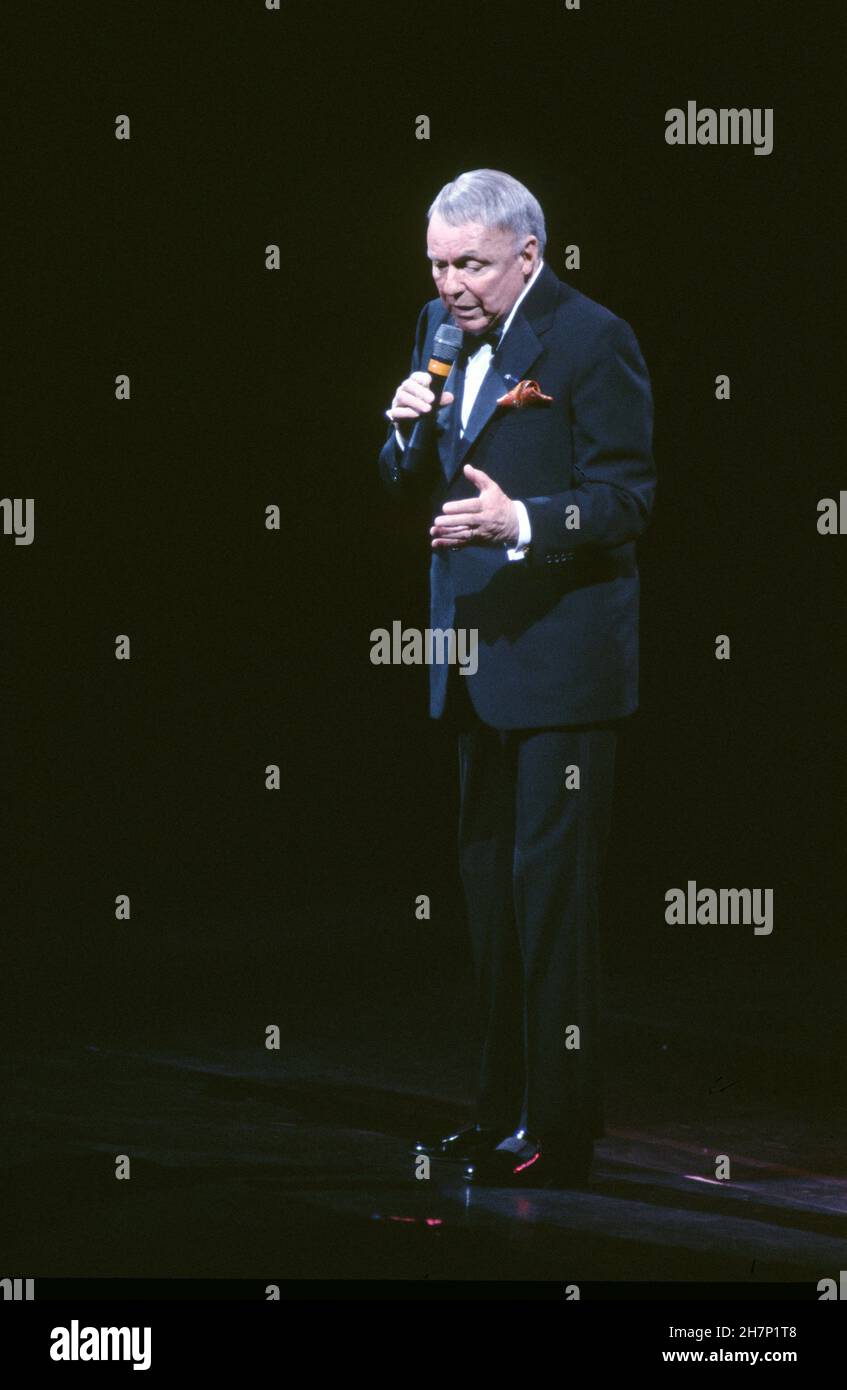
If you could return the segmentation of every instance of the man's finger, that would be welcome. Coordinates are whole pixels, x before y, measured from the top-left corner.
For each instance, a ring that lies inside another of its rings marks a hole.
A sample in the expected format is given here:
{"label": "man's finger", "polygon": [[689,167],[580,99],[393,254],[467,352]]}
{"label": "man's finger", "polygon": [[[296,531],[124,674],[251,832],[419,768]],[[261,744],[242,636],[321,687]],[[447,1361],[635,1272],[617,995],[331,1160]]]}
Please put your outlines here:
{"label": "man's finger", "polygon": [[424,401],[428,403],[434,400],[434,393],[426,387],[416,383],[408,383],[398,394],[398,399],[405,397],[415,400]]}
{"label": "man's finger", "polygon": [[476,487],[481,488],[487,485],[491,485],[493,480],[481,470],[475,468],[469,464],[465,464],[463,470],[465,475]]}
{"label": "man's finger", "polygon": [[456,529],[479,529],[483,518],[478,514],[467,513],[448,516],[440,516],[435,518],[433,526],[442,531]]}
{"label": "man's finger", "polygon": [[480,498],[469,498],[450,501],[443,503],[443,514],[456,513],[456,512],[467,513],[479,512],[482,508],[483,504]]}

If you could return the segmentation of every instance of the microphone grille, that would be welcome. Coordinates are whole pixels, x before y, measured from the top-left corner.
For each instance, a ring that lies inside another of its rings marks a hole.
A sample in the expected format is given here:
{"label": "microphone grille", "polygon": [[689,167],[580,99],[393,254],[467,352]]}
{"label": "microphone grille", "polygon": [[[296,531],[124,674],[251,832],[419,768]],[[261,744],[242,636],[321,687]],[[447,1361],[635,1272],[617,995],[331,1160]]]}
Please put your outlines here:
{"label": "microphone grille", "polygon": [[458,356],[462,346],[463,334],[461,328],[448,324],[442,324],[438,329],[435,336],[432,355],[445,362],[454,362]]}

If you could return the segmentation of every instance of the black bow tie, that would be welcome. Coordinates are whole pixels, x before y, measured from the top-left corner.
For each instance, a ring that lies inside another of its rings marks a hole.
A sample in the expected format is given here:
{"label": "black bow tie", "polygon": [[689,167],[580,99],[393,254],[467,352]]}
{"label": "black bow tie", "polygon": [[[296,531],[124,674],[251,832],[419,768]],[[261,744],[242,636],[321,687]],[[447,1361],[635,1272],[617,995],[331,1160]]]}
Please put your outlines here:
{"label": "black bow tie", "polygon": [[490,344],[492,351],[496,352],[502,335],[500,327],[494,327],[483,333],[477,334],[463,333],[462,353],[465,360],[477,352],[482,345],[486,343]]}

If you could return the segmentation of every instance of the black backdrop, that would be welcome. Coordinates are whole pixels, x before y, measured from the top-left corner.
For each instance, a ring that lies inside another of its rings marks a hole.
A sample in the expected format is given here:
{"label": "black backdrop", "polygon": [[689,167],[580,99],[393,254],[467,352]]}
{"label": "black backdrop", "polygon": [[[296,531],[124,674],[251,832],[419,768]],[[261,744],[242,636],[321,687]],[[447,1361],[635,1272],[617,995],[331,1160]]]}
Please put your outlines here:
{"label": "black backdrop", "polygon": [[[842,158],[839,6],[696,1],[507,5],[460,0],[438,11],[399,5],[182,1],[177,7],[117,1],[6,7],[13,55],[6,133],[11,148],[11,358],[5,370],[3,496],[35,498],[36,542],[27,548],[1,536],[6,927],[5,1022],[13,1037],[168,1040],[187,1025],[222,1045],[262,1046],[265,1024],[374,1032],[391,1021],[434,1029],[464,1009],[469,973],[454,856],[455,756],[426,718],[426,671],[369,664],[372,627],[426,624],[427,534],[383,499],[375,471],[385,408],[407,367],[417,310],[433,294],[424,252],[425,209],[439,187],[463,168],[507,169],[534,190],[548,214],[548,261],[559,274],[633,324],[651,373],[656,406],[657,509],[641,548],[642,702],[622,745],[603,932],[611,1003],[653,1028],[672,1020],[809,1059],[843,1050],[842,684],[845,539],[817,535],[817,500],[845,488],[837,169]],[[701,106],[774,108],[774,150],[668,147],[663,113],[692,99]],[[666,926],[663,893],[691,879],[704,887],[773,887],[775,929]],[[264,790],[265,764],[281,765],[282,791]],[[114,921],[114,897],[131,895],[131,923]],[[731,402],[714,400],[714,377],[731,375]],[[114,660],[116,634],[131,636],[132,661]],[[432,921],[414,919],[418,893],[432,895]],[[130,374],[131,401],[115,401],[114,376]],[[732,637],[731,661],[714,660],[716,634]],[[282,507],[281,533],[263,527],[268,504]],[[131,141],[114,139],[115,116],[131,116]],[[264,268],[267,244],[280,244],[282,270]],[[564,268],[567,244],[581,247],[581,269]],[[431,117],[431,139],[415,139],[417,115]]]}

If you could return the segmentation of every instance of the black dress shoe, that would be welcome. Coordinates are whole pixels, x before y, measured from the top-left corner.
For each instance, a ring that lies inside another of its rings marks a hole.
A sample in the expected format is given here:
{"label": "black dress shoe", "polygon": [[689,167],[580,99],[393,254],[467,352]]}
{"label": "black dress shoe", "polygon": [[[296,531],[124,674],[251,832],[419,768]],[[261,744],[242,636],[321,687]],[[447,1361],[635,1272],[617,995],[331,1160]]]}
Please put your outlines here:
{"label": "black dress shoe", "polygon": [[581,1136],[545,1141],[522,1135],[515,1135],[504,1141],[494,1149],[470,1162],[465,1176],[477,1184],[508,1187],[549,1187],[570,1188],[588,1186],[593,1156],[593,1138]]}
{"label": "black dress shoe", "polygon": [[502,1130],[473,1125],[450,1135],[431,1141],[416,1142],[413,1152],[441,1159],[468,1162],[473,1162],[492,1152],[502,1136]]}

